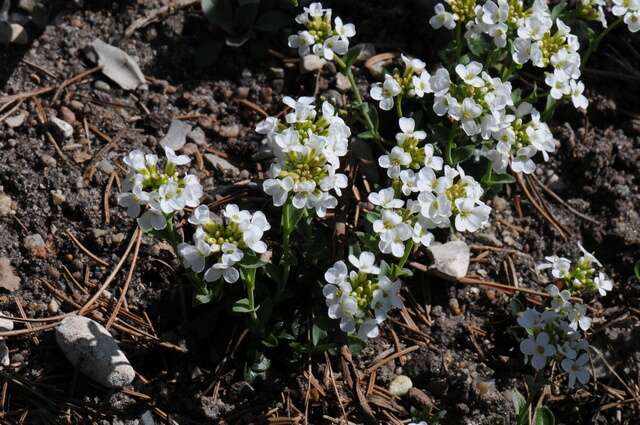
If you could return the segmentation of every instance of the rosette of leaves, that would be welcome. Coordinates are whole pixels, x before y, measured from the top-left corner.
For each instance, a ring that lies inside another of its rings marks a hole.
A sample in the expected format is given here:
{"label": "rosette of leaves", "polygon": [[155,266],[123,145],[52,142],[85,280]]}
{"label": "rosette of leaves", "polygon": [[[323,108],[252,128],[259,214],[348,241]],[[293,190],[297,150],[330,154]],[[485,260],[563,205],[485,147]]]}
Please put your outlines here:
{"label": "rosette of leaves", "polygon": [[202,11],[210,22],[224,31],[227,35],[225,42],[229,47],[240,47],[259,32],[276,32],[292,22],[292,11],[291,7],[297,4],[297,0],[201,0]]}

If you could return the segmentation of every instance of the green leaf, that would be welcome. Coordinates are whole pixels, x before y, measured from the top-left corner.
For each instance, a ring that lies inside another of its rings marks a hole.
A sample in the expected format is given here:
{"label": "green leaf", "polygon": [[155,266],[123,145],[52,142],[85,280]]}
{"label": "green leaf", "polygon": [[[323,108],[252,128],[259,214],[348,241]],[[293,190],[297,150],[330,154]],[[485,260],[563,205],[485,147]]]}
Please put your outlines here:
{"label": "green leaf", "polygon": [[366,131],[358,134],[357,137],[359,139],[365,140],[370,139],[374,139],[375,137],[370,131]]}
{"label": "green leaf", "polygon": [[475,151],[475,146],[471,145],[467,145],[465,146],[461,146],[456,148],[452,150],[452,156],[451,154],[452,162],[455,164],[462,162],[470,157]]}
{"label": "green leaf", "polygon": [[554,7],[553,8],[551,12],[551,20],[554,21],[558,18],[567,6],[567,2],[563,0]]}
{"label": "green leaf", "polygon": [[475,56],[479,57],[483,57],[489,51],[494,48],[493,43],[489,42],[486,38],[480,35],[475,37],[466,38],[468,48]]}
{"label": "green leaf", "polygon": [[328,334],[326,330],[321,327],[321,324],[317,324],[315,322],[312,326],[312,332],[311,332],[313,347],[318,346],[320,342],[326,338]]}
{"label": "green leaf", "polygon": [[262,262],[257,256],[249,254],[245,254],[240,262],[240,266],[243,268],[250,269],[255,269],[263,267],[266,263]]}
{"label": "green leaf", "polygon": [[555,425],[555,418],[552,412],[549,408],[543,406],[536,409],[535,416],[535,425]]}
{"label": "green leaf", "polygon": [[373,224],[373,223],[381,218],[381,216],[379,212],[375,211],[370,211],[372,212],[368,212],[365,217],[366,217],[367,221],[368,221]]}
{"label": "green leaf", "polygon": [[637,280],[640,281],[640,260],[636,262],[634,266],[634,273]]}
{"label": "green leaf", "polygon": [[232,310],[234,313],[245,314],[252,313],[253,311],[257,311],[257,308],[253,309],[251,309],[250,304],[247,298],[243,298],[235,302],[233,306],[232,305]]}
{"label": "green leaf", "polygon": [[526,411],[528,407],[528,403],[522,394],[518,390],[514,388],[512,391],[512,402],[514,406],[514,410],[516,414],[519,418],[525,410]]}
{"label": "green leaf", "polygon": [[285,27],[292,22],[292,17],[288,14],[283,11],[279,10],[269,10],[261,15],[257,20],[254,27],[257,30],[268,32],[274,32],[279,30]]}
{"label": "green leaf", "polygon": [[347,69],[356,61],[361,52],[362,48],[361,46],[355,46],[348,50],[348,52],[342,57],[342,61],[344,62]]}

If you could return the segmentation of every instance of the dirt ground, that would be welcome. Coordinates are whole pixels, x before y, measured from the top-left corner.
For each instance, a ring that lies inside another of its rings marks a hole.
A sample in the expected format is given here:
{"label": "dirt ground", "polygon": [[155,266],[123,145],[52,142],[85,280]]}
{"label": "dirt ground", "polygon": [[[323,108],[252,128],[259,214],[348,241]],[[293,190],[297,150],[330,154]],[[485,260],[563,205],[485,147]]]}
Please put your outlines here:
{"label": "dirt ground", "polygon": [[[224,48],[215,64],[201,69],[195,63],[196,52],[206,41],[219,38],[196,7],[185,9],[124,37],[130,22],[161,6],[161,1],[95,1],[79,7],[63,0],[52,5],[51,22],[41,31],[35,30],[28,46],[0,47],[0,98],[53,86],[49,93],[29,96],[0,112],[0,192],[10,199],[7,210],[0,209],[0,258],[6,257],[21,282],[18,291],[0,293],[0,309],[8,315],[45,318],[71,311],[84,304],[110,274],[133,236],[134,224],[116,204],[117,178],[122,172],[121,156],[134,148],[156,150],[172,119],[189,120],[205,136],[191,138],[188,152],[200,158],[193,167],[204,183],[207,201],[222,204],[230,200],[271,212],[270,201],[246,180],[259,179],[268,165],[254,130],[263,110],[272,116],[282,112],[281,96],[314,94],[344,101],[331,65],[319,73],[302,73],[286,45],[286,32],[239,49]],[[190,290],[175,271],[180,268],[169,247],[144,236],[126,296],[126,308],[110,328],[138,374],[132,385],[121,391],[103,389],[72,369],[57,346],[53,331],[8,338],[11,365],[0,371],[0,421],[7,423],[189,424],[300,423],[339,423],[344,413],[354,423],[394,423],[410,418],[410,406],[447,411],[443,424],[510,424],[514,421],[510,392],[514,387],[524,392],[522,357],[510,329],[516,323],[510,312],[511,292],[450,282],[420,274],[406,285],[407,310],[394,316],[378,337],[352,359],[337,352],[310,355],[295,362],[275,361],[264,380],[246,383],[238,357],[247,336],[221,306],[192,306]],[[621,30],[609,37],[584,74],[591,105],[587,114],[560,109],[551,128],[561,144],[558,153],[536,173],[541,200],[566,234],[565,238],[533,208],[517,184],[490,196],[493,209],[491,226],[466,239],[474,251],[470,276],[541,291],[547,282],[534,268],[547,255],[577,256],[579,240],[599,258],[616,283],[613,293],[592,304],[594,323],[590,338],[606,359],[592,358],[596,378],[578,391],[568,392],[561,376],[554,380],[544,400],[562,424],[637,424],[640,371],[640,284],[633,276],[633,264],[640,259],[640,105],[638,99],[639,39]],[[435,63],[434,51],[442,35],[431,32],[425,23],[432,6],[426,1],[334,2],[339,15],[358,26],[357,42],[373,43],[377,52],[402,51]],[[55,93],[62,82],[96,66],[87,47],[97,37],[135,56],[149,82],[148,88],[127,93],[97,71]],[[388,383],[398,374],[408,375],[426,400],[397,399],[388,395]],[[74,123],[74,140],[62,141],[43,121],[55,114]],[[113,301],[103,298],[91,317],[106,322],[113,310]],[[117,299],[132,261],[128,260],[108,290]],[[360,64],[356,75],[364,90],[375,79]],[[205,153],[225,158],[233,165],[222,171],[212,165]],[[359,400],[348,382],[361,377],[366,401]],[[73,237],[107,265],[102,265],[83,252]],[[291,353],[281,348],[272,358],[285,360]],[[387,360],[397,350],[405,354]]]}

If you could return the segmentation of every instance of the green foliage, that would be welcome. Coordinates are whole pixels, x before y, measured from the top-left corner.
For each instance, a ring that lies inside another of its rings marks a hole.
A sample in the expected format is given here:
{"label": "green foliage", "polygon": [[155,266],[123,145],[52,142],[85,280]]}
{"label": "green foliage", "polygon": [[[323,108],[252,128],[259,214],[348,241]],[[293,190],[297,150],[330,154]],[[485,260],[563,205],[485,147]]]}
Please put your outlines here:
{"label": "green foliage", "polygon": [[549,408],[543,406],[536,409],[535,418],[535,425],[555,425],[555,418],[552,412]]}

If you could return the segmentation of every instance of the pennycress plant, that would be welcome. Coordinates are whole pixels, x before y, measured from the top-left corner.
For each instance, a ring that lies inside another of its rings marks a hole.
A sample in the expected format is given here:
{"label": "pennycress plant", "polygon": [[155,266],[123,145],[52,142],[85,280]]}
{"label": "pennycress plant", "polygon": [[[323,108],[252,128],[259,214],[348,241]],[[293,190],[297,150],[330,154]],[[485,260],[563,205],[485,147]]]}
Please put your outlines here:
{"label": "pennycress plant", "polygon": [[[543,309],[527,308],[518,315],[517,323],[524,331],[524,336],[520,343],[520,351],[525,355],[525,362],[529,363],[537,372],[535,376],[530,378],[530,401],[547,381],[544,371],[550,369],[553,364],[558,364],[561,371],[566,374],[569,388],[573,388],[577,383],[584,385],[590,380],[591,368],[589,353],[590,346],[586,334],[590,328],[592,321],[588,314],[588,307],[575,299],[587,295],[597,295],[604,296],[613,289],[613,283],[601,269],[603,265],[579,244],[578,245],[583,254],[574,264],[567,258],[555,256],[545,257],[546,262],[537,266],[538,270],[548,270],[555,282],[547,286],[546,290],[549,295],[549,301]],[[527,410],[530,402],[522,408]]]}

